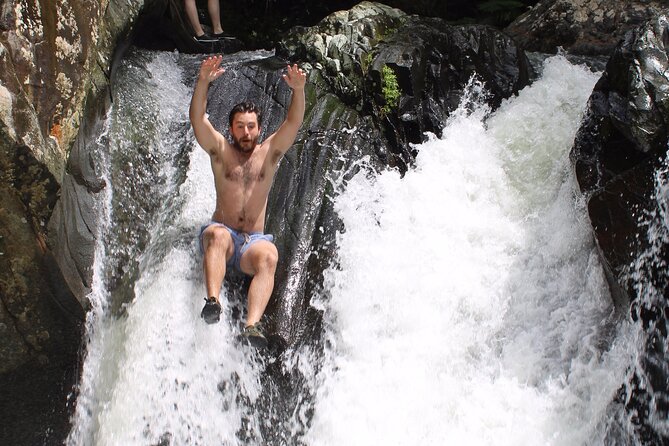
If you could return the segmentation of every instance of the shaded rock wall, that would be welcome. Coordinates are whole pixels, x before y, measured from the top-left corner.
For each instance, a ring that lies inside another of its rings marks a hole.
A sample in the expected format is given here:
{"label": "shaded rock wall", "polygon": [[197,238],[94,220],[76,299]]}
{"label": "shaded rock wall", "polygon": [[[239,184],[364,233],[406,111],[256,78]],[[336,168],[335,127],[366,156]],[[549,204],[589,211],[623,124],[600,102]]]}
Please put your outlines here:
{"label": "shaded rock wall", "polygon": [[667,10],[668,4],[663,0],[541,0],[527,12],[519,17],[504,30],[511,36],[526,50],[550,53],[556,53],[558,46],[572,54],[595,56],[600,55],[609,55],[626,32],[639,26],[649,19]]}
{"label": "shaded rock wall", "polygon": [[[382,116],[386,109],[387,133],[391,146],[402,148],[410,155],[410,144],[425,141],[427,132],[440,136],[450,114],[457,108],[470,80],[475,79],[482,82],[486,91],[487,101],[493,109],[499,106],[503,99],[510,97],[529,83],[531,69],[525,55],[508,36],[491,27],[479,25],[450,26],[442,20],[410,16],[397,31],[379,43],[372,53],[373,58],[367,70],[366,83],[373,96],[375,113],[379,108]],[[383,92],[389,67],[396,78],[400,97],[396,107],[389,107],[387,95]]]}
{"label": "shaded rock wall", "polygon": [[[33,250],[4,250],[3,255],[12,266],[3,270],[2,297],[5,304],[16,295],[21,277],[35,275],[36,281],[30,285],[47,289],[50,284],[37,268],[43,261],[52,262],[48,226],[61,193],[61,186],[71,172],[79,169],[71,167],[66,174],[66,161],[87,109],[95,108],[105,94],[114,51],[118,39],[138,13],[143,2],[110,2],[103,3],[84,1],[54,2],[6,2],[2,5],[0,44],[0,107],[0,162],[3,168],[0,186],[7,190],[3,197],[8,202],[2,208],[8,220],[16,220],[22,224],[4,225],[4,240],[10,240],[20,235],[32,240],[31,244],[38,248],[34,255],[27,255]],[[44,297],[30,290],[20,292],[27,305]],[[0,372],[16,367],[18,363],[2,362]],[[85,290],[74,297],[84,303]],[[67,289],[61,280],[52,286]],[[66,250],[76,251],[77,247],[71,244]],[[10,205],[12,201],[21,205]]]}
{"label": "shaded rock wall", "polygon": [[[82,279],[59,267],[68,259],[75,258],[87,247],[72,239],[66,244],[62,235],[79,233],[79,226],[54,221],[54,210],[61,206],[63,194],[78,168],[67,160],[82,123],[91,110],[104,108],[112,63],[118,41],[126,35],[144,3],[140,0],[26,0],[19,2],[4,1],[0,6],[0,331],[0,383],[0,416],[6,421],[0,434],[1,444],[31,444],[58,443],[68,429],[66,399],[76,378],[84,312],[86,288],[75,284]],[[68,213],[67,219],[80,221],[78,205]],[[60,237],[52,236],[60,229],[64,230]],[[91,252],[84,259],[90,263]]]}
{"label": "shaded rock wall", "polygon": [[[285,36],[288,31],[296,25],[307,26],[314,26],[336,11],[350,10],[361,0],[332,0],[322,1],[300,0],[248,0],[242,9],[237,3],[222,1],[220,5],[221,22],[225,33],[236,38],[247,49],[273,49]],[[149,11],[140,20],[145,24],[138,24],[142,31],[135,41],[142,48],[171,51],[177,48],[179,52],[188,53],[219,52],[229,53],[229,43],[235,48],[236,42],[225,41],[220,44],[204,45],[197,44],[192,38],[193,31],[184,13],[183,0],[160,0],[162,5]],[[469,23],[492,24],[496,26],[503,26],[522,13],[525,5],[534,5],[538,0],[520,0],[508,5],[498,2],[490,8],[480,8],[479,3],[467,0],[384,0],[381,3],[393,8],[397,8],[408,14],[414,14],[425,17],[435,17],[456,23]],[[207,13],[207,0],[197,0],[200,22],[206,31],[211,30],[211,21]]]}
{"label": "shaded rock wall", "polygon": [[[664,16],[630,32],[613,53],[601,78],[596,85],[589,100],[585,119],[576,136],[571,156],[581,190],[589,196],[589,213],[605,263],[610,274],[617,279],[612,284],[622,283],[627,266],[636,258],[644,247],[643,238],[637,236],[643,230],[638,225],[638,217],[652,205],[651,195],[654,185],[654,172],[666,156],[669,139],[669,76],[669,24]],[[628,302],[631,291],[618,285],[617,296]]]}
{"label": "shaded rock wall", "polygon": [[667,197],[656,197],[656,177],[659,170],[666,168],[669,143],[669,16],[661,16],[628,33],[613,53],[589,100],[587,114],[577,134],[571,155],[579,185],[588,198],[588,211],[601,257],[613,295],[620,309],[640,324],[642,351],[620,399],[625,407],[640,444],[667,444],[669,438],[661,428],[655,430],[653,420],[666,420],[669,413],[667,401],[667,383],[669,379],[669,367],[666,356],[669,309],[669,276],[666,267],[669,256],[669,239],[648,222],[650,216],[665,220],[658,223],[666,231],[666,210],[661,208]]}

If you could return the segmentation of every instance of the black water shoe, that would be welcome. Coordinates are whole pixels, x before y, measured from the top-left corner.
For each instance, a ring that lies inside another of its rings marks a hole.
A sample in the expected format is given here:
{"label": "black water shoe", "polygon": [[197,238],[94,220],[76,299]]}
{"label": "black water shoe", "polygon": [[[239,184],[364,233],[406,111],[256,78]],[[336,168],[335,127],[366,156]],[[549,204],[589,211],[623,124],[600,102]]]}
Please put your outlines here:
{"label": "black water shoe", "polygon": [[205,322],[209,324],[213,324],[219,322],[220,319],[221,307],[220,303],[213,297],[208,298],[204,298],[206,302],[202,310],[201,315]]}
{"label": "black water shoe", "polygon": [[257,322],[256,324],[245,327],[241,335],[243,340],[244,340],[254,347],[257,348],[266,348],[268,344],[267,339],[263,333],[260,322]]}

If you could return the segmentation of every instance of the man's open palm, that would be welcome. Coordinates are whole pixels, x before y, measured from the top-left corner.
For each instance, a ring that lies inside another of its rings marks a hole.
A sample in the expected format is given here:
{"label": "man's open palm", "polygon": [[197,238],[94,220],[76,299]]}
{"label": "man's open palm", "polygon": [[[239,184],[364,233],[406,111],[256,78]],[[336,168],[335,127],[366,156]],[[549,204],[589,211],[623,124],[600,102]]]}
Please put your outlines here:
{"label": "man's open palm", "polygon": [[222,60],[222,56],[218,55],[208,57],[202,62],[199,75],[201,79],[211,82],[215,80],[219,77],[225,72],[224,68],[220,67]]}
{"label": "man's open palm", "polygon": [[305,85],[306,81],[306,73],[295,64],[291,67],[290,65],[287,66],[287,70],[283,77],[287,84],[291,89],[303,89]]}

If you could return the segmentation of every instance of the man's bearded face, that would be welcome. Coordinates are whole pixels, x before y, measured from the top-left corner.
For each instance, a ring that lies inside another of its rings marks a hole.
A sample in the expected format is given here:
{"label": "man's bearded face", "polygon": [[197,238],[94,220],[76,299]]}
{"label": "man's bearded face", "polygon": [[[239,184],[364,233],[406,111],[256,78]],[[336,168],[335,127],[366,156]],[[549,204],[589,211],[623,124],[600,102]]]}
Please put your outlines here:
{"label": "man's bearded face", "polygon": [[237,113],[235,116],[230,130],[233,141],[233,146],[242,153],[248,153],[253,151],[257,144],[259,133],[259,127],[257,123],[257,117],[255,113],[247,112],[245,113]]}

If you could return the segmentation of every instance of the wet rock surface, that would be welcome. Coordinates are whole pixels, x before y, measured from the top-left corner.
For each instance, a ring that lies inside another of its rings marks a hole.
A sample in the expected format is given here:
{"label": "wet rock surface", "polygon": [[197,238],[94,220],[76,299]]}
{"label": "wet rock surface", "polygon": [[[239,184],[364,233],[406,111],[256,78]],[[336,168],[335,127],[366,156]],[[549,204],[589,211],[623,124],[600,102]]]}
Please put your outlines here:
{"label": "wet rock surface", "polygon": [[[596,85],[590,98],[585,119],[576,137],[571,156],[581,190],[590,196],[590,215],[605,258],[614,276],[621,277],[625,266],[631,261],[642,247],[636,236],[640,229],[634,223],[642,212],[649,209],[653,174],[667,155],[669,111],[669,79],[666,72],[669,68],[668,25],[666,17],[662,17],[628,34],[609,60],[606,70]],[[617,225],[617,230],[610,228],[613,224]]]}
{"label": "wet rock surface", "polygon": [[542,0],[524,14],[519,17],[504,30],[526,50],[556,54],[559,47],[572,54],[595,56],[602,55],[609,56],[618,43],[628,31],[640,26],[648,20],[667,11],[667,3],[662,0]]}
{"label": "wet rock surface", "polygon": [[[78,170],[67,160],[84,116],[106,95],[114,55],[118,42],[128,31],[144,3],[140,0],[96,2],[72,0],[53,2],[30,1],[3,2],[0,8],[0,192],[0,343],[1,415],[4,421],[0,436],[1,444],[58,444],[67,433],[69,412],[67,397],[76,381],[79,351],[82,340],[86,289],[81,284],[90,279],[92,252],[85,252],[86,244],[78,244],[82,220],[79,205],[69,207],[67,216],[63,216],[61,199],[70,186],[68,169]],[[51,228],[60,217],[73,223],[62,225],[62,237],[54,237]],[[70,280],[75,276],[60,267],[64,262],[76,263],[78,282]]]}
{"label": "wet rock surface", "polygon": [[308,69],[317,70],[321,81],[343,101],[364,113],[375,116],[395,153],[390,165],[406,168],[414,156],[409,144],[425,141],[427,131],[439,136],[450,112],[456,109],[468,83],[474,75],[483,82],[489,94],[489,102],[493,108],[529,83],[531,69],[526,57],[507,36],[491,27],[474,25],[452,26],[440,19],[408,16],[399,10],[377,3],[363,2],[348,10],[334,13],[312,28],[296,28],[280,43],[277,54],[290,60],[305,62]]}
{"label": "wet rock surface", "polygon": [[653,428],[653,420],[666,419],[669,409],[666,384],[669,376],[666,357],[669,286],[666,269],[669,247],[669,239],[661,233],[667,222],[652,223],[666,213],[661,209],[667,198],[657,195],[657,182],[666,167],[669,139],[669,21],[666,16],[661,16],[628,33],[614,52],[588,103],[588,111],[572,148],[571,157],[581,190],[588,196],[588,211],[609,284],[618,307],[643,327],[644,349],[627,385],[621,391],[620,401],[625,406],[639,439],[645,444],[666,444],[669,440],[665,433]]}

